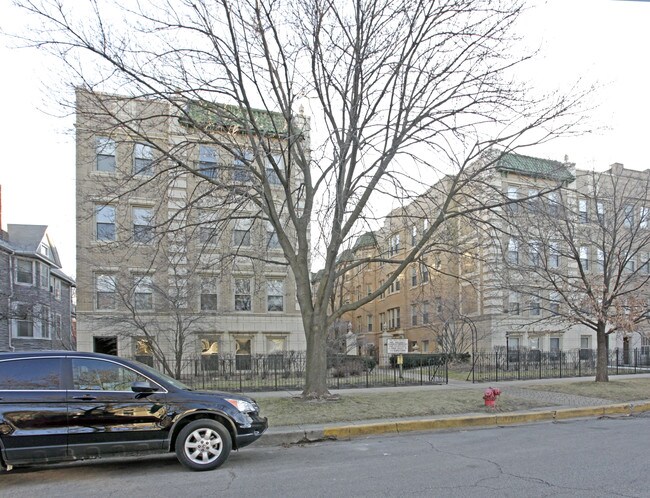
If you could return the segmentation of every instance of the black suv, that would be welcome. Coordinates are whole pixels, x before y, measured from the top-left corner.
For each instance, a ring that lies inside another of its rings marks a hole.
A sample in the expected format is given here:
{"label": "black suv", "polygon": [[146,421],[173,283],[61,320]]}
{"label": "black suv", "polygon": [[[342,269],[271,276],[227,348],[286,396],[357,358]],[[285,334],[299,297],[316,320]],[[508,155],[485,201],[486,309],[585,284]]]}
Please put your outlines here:
{"label": "black suv", "polygon": [[19,465],[135,454],[143,452],[175,452],[180,462],[192,470],[212,470],[224,463],[232,449],[242,448],[257,440],[268,427],[267,419],[259,416],[259,408],[251,398],[233,394],[192,390],[178,381],[140,363],[105,354],[61,351],[56,352],[0,353],[0,461],[9,469],[14,465]]}

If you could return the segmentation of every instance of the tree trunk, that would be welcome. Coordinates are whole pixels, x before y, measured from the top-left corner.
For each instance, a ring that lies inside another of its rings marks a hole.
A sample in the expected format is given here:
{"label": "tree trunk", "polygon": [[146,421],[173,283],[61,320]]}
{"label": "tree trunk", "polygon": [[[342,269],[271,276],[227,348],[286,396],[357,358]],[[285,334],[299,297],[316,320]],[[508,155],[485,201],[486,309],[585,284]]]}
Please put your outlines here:
{"label": "tree trunk", "polygon": [[599,321],[597,328],[597,354],[596,377],[596,382],[608,382],[608,353],[607,344],[606,323]]}
{"label": "tree trunk", "polygon": [[326,319],[324,317],[313,320],[312,325],[309,329],[305,331],[307,344],[306,371],[305,387],[302,396],[306,398],[321,398],[329,396],[329,392],[327,386],[327,330],[324,330]]}

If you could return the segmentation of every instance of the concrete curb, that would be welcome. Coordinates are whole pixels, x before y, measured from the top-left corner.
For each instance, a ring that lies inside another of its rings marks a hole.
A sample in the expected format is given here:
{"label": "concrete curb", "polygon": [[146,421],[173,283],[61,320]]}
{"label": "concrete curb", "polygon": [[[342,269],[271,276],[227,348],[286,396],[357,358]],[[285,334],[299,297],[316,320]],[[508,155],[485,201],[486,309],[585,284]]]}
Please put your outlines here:
{"label": "concrete curb", "polygon": [[605,405],[593,407],[567,408],[546,410],[530,412],[517,412],[489,415],[462,416],[436,419],[410,420],[326,427],[319,431],[311,431],[315,439],[308,438],[306,433],[302,442],[324,440],[322,439],[345,440],[372,435],[389,434],[395,434],[404,432],[445,430],[474,427],[493,427],[549,421],[555,421],[571,419],[599,417],[614,415],[621,415],[628,416],[650,411],[650,402]]}

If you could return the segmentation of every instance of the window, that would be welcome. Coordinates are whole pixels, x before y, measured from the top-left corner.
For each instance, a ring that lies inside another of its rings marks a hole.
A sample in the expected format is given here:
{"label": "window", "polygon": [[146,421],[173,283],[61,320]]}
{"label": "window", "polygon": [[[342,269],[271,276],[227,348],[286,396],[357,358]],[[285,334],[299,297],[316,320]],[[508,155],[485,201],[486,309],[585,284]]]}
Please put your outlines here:
{"label": "window", "polygon": [[251,280],[248,278],[243,279],[239,278],[235,280],[234,296],[235,304],[235,311],[251,311]]}
{"label": "window", "polygon": [[62,284],[60,279],[53,277],[51,277],[51,283],[52,291],[54,294],[54,298],[57,300],[61,300],[61,298]]}
{"label": "window", "polygon": [[274,227],[270,221],[265,221],[266,237],[266,245],[267,249],[278,249],[281,247],[279,242],[278,235]]}
{"label": "window", "polygon": [[559,196],[557,192],[550,192],[548,195],[548,213],[552,216],[556,216],[559,214],[560,210]]}
{"label": "window", "polygon": [[367,317],[367,332],[372,332],[373,330],[373,316],[372,314],[368,314]]}
{"label": "window", "polygon": [[417,266],[416,268],[415,266],[411,268],[411,286],[413,287],[417,286],[418,281],[418,277]]}
{"label": "window", "polygon": [[553,241],[549,243],[549,255],[548,264],[549,268],[560,268],[560,259],[559,242]]}
{"label": "window", "polygon": [[[285,170],[284,165],[284,160],[282,155],[278,154],[274,154],[266,159],[265,171],[266,177],[267,182],[271,185],[280,185],[281,183],[280,178],[277,171],[282,172]],[[274,163],[277,168],[277,170],[274,168]]]}
{"label": "window", "polygon": [[411,243],[414,247],[417,243],[417,227],[414,223],[411,228]]}
{"label": "window", "polygon": [[134,166],[133,173],[137,175],[144,175],[149,176],[153,175],[153,150],[151,145],[139,143],[134,144]]}
{"label": "window", "polygon": [[73,390],[94,391],[132,392],[131,386],[135,382],[142,382],[151,383],[148,379],[134,371],[123,366],[112,362],[98,359],[76,358],[71,358],[72,370]]}
{"label": "window", "polygon": [[550,340],[550,351],[556,353],[560,351],[560,338],[558,337],[551,337]]}
{"label": "window", "polygon": [[21,284],[34,285],[34,262],[26,259],[16,258],[16,265],[15,282]]}
{"label": "window", "polygon": [[436,309],[436,313],[439,315],[441,315],[443,311],[443,301],[441,297],[436,297],[435,300]]}
{"label": "window", "polygon": [[510,238],[508,243],[507,260],[510,263],[517,264],[519,260],[518,247],[518,241],[514,238]]}
{"label": "window", "polygon": [[249,247],[251,244],[251,234],[252,220],[248,219],[239,219],[235,221],[233,233],[233,243],[234,247]]}
{"label": "window", "polygon": [[430,319],[429,314],[430,313],[429,306],[429,301],[424,301],[422,304],[422,323],[424,324],[428,324]]}
{"label": "window", "polygon": [[387,328],[387,324],[385,318],[386,318],[386,314],[382,312],[382,313],[379,314],[380,324],[380,329],[381,331],[385,331]]}
{"label": "window", "polygon": [[540,341],[539,337],[529,337],[529,348],[533,350],[539,350]]}
{"label": "window", "polygon": [[388,329],[396,329],[400,328],[400,308],[394,308],[387,310],[388,316]]}
{"label": "window", "polygon": [[424,218],[423,223],[423,232],[426,232],[429,228],[430,224],[428,219],[426,218]]}
{"label": "window", "polygon": [[235,354],[236,364],[236,370],[250,370],[251,366],[251,340],[245,338],[235,339],[235,344],[236,350]]}
{"label": "window", "polygon": [[35,306],[35,322],[34,326],[35,332],[35,336],[38,336],[37,332],[40,330],[40,337],[46,339],[51,339],[51,315],[49,306],[43,306]]}
{"label": "window", "polygon": [[151,208],[137,207],[132,208],[133,224],[133,240],[137,243],[149,243],[153,240],[154,232],[152,224],[153,224],[153,211]]}
{"label": "window", "polygon": [[413,326],[417,326],[418,324],[418,313],[417,306],[415,303],[411,303],[411,325]]}
{"label": "window", "polygon": [[29,338],[34,337],[34,319],[32,307],[30,304],[16,302],[12,302],[12,336],[15,338]]}
{"label": "window", "polygon": [[277,311],[282,312],[284,309],[284,284],[283,280],[267,280],[267,311]]}
{"label": "window", "polygon": [[650,208],[646,207],[641,207],[640,212],[640,222],[639,226],[644,229],[648,228],[648,224],[650,216]]}
{"label": "window", "polygon": [[4,361],[0,362],[0,390],[22,390],[26,391],[41,390],[61,390],[61,359],[57,358],[34,358],[32,359],[21,359]]}
{"label": "window", "polygon": [[372,286],[369,284],[367,284],[367,295],[373,294],[372,293]]}
{"label": "window", "polygon": [[217,283],[216,278],[213,277],[201,278],[201,283],[200,306],[201,311],[217,311]]}
{"label": "window", "polygon": [[108,205],[97,205],[95,208],[96,232],[96,240],[101,241],[112,241],[116,240],[116,226],[115,207]]}
{"label": "window", "polygon": [[52,331],[56,339],[61,339],[62,337],[62,316],[58,313],[54,315],[54,316],[52,324]]}
{"label": "window", "polygon": [[428,267],[425,263],[421,263],[420,265],[421,277],[421,282],[426,284],[429,280],[429,272]]}
{"label": "window", "polygon": [[507,198],[510,203],[507,206],[508,211],[513,214],[518,212],[518,205],[516,201],[518,200],[518,188],[510,186],[512,187],[508,187],[507,194]]}
{"label": "window", "polygon": [[625,205],[624,210],[624,226],[628,228],[631,228],[634,224],[634,207],[631,205]]}
{"label": "window", "polygon": [[527,202],[528,206],[529,209],[533,212],[539,211],[539,205],[540,201],[539,196],[539,190],[535,189],[529,189],[528,192],[528,196],[529,198]]}
{"label": "window", "polygon": [[200,174],[208,178],[215,178],[217,175],[217,168],[218,164],[216,151],[213,148],[202,145],[200,145],[199,150],[199,157],[198,170]]}
{"label": "window", "polygon": [[627,273],[632,273],[635,271],[636,267],[634,256],[631,256],[625,263],[624,267],[624,271]]}
{"label": "window", "polygon": [[597,248],[596,253],[596,263],[597,267],[596,268],[599,273],[603,273],[604,271],[604,253],[601,248]]}
{"label": "window", "polygon": [[399,234],[395,234],[390,237],[389,242],[389,256],[392,256],[398,253],[400,249],[400,236]]}
{"label": "window", "polygon": [[509,294],[508,307],[508,313],[515,315],[519,315],[520,311],[519,296],[518,292],[511,291]]}
{"label": "window", "polygon": [[199,239],[202,245],[217,245],[221,230],[218,229],[218,214],[213,211],[203,209],[198,211],[197,221],[199,225]]}
{"label": "window", "polygon": [[583,349],[591,349],[590,346],[590,336],[586,335],[584,335],[580,337],[580,348]]}
{"label": "window", "polygon": [[556,292],[551,292],[549,296],[549,310],[552,315],[557,315],[559,314],[560,302],[560,297],[558,293]]}
{"label": "window", "polygon": [[103,137],[96,137],[96,170],[99,171],[112,173],[116,171],[116,144],[114,140]]}
{"label": "window", "polygon": [[597,202],[596,205],[596,214],[599,224],[603,225],[604,223],[605,212],[604,209],[604,204],[601,202]]}
{"label": "window", "polygon": [[39,250],[40,254],[49,258],[51,258],[51,252],[50,248],[47,244],[43,243],[41,243],[39,247]]}
{"label": "window", "polygon": [[650,254],[647,252],[641,252],[639,258],[639,268],[642,273],[646,275],[650,274],[650,260],[649,262]]}
{"label": "window", "polygon": [[589,251],[587,246],[580,246],[579,249],[579,256],[580,264],[582,267],[583,271],[588,271],[589,267]]}
{"label": "window", "polygon": [[40,287],[44,289],[49,289],[50,275],[50,267],[46,264],[42,262],[38,264],[40,276],[39,281],[40,279]]}
{"label": "window", "polygon": [[579,199],[578,202],[578,219],[579,223],[587,223],[588,221],[588,207],[587,200],[585,199]]}
{"label": "window", "polygon": [[116,302],[117,292],[116,277],[112,275],[102,274],[97,274],[95,279],[96,293],[96,310],[112,310],[116,309]]}
{"label": "window", "polygon": [[134,297],[134,305],[136,310],[153,310],[153,284],[151,276],[141,276],[136,282]]}
{"label": "window", "polygon": [[427,353],[429,352],[430,344],[429,340],[423,340],[422,343],[422,351],[423,353]]}
{"label": "window", "polygon": [[541,314],[540,303],[539,297],[535,296],[531,296],[530,303],[530,315],[533,316],[538,316]]}
{"label": "window", "polygon": [[236,154],[234,160],[233,181],[239,183],[249,183],[251,180],[251,164],[253,160],[254,156],[251,152],[241,152],[243,153]]}
{"label": "window", "polygon": [[529,257],[531,266],[540,267],[542,260],[541,247],[541,242],[537,240],[534,240],[529,243]]}

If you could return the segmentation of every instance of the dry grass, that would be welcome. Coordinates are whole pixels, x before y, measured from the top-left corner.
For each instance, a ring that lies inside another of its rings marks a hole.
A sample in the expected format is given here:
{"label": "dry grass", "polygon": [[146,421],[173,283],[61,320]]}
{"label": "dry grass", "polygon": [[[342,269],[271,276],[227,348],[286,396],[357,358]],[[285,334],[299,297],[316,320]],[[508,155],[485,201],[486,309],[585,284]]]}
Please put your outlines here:
{"label": "dry grass", "polygon": [[640,400],[650,400],[650,379],[646,378],[637,378],[639,379],[611,380],[607,383],[587,382],[571,382],[543,385],[528,386],[525,388],[530,389],[563,393],[610,400],[613,402],[626,402]]}
{"label": "dry grass", "polygon": [[[429,390],[413,392],[391,392],[372,394],[343,393],[338,401],[305,401],[289,398],[263,398],[257,400],[262,414],[268,417],[271,426],[315,424],[343,422],[347,421],[442,415],[452,415],[470,413],[489,413],[495,410],[485,408],[481,390],[454,390],[436,391]],[[542,404],[529,400],[519,399],[503,394],[498,401],[497,411],[514,411],[542,407]]]}

